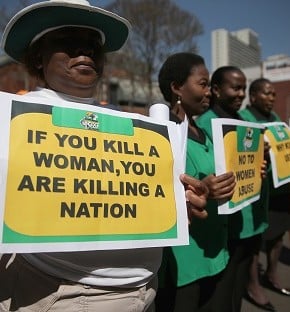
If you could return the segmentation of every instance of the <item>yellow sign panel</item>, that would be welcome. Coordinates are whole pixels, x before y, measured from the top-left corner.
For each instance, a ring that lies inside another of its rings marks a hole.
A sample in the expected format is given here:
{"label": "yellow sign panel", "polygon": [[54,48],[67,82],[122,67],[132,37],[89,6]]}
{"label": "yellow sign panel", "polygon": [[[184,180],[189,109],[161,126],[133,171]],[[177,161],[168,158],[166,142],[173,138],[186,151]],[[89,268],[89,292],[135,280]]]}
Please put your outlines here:
{"label": "yellow sign panel", "polygon": [[218,175],[229,171],[234,172],[236,184],[234,193],[231,199],[227,201],[220,201],[218,208],[219,214],[231,214],[244,208],[259,199],[260,195],[262,181],[261,174],[261,169],[263,161],[264,149],[264,126],[259,124],[234,119],[224,118],[216,118],[212,120],[214,149],[216,174]]}
{"label": "yellow sign panel", "polygon": [[235,191],[231,200],[232,205],[237,204],[253,196],[259,195],[261,184],[261,165],[263,161],[263,154],[259,150],[255,151],[247,151],[247,149],[238,151],[236,148],[230,148],[238,146],[237,138],[237,132],[234,131],[227,133],[224,139],[224,143],[227,147],[227,151],[225,154],[226,167],[228,171],[232,171],[235,173],[236,181],[236,186]]}
{"label": "yellow sign panel", "polygon": [[265,133],[271,147],[270,152],[272,166],[272,170],[274,186],[278,187],[289,182],[290,182],[290,130],[288,126],[282,122],[275,122],[271,123],[266,123],[265,126],[267,127]]}
{"label": "yellow sign panel", "polygon": [[176,225],[176,210],[173,186],[173,158],[169,140],[158,132],[140,127],[134,127],[131,135],[95,131],[100,129],[97,121],[88,113],[80,123],[95,129],[72,127],[64,127],[53,124],[51,114],[36,112],[18,114],[11,122],[10,135],[9,160],[6,195],[5,224],[13,231],[24,235],[35,236],[108,235],[163,233]]}

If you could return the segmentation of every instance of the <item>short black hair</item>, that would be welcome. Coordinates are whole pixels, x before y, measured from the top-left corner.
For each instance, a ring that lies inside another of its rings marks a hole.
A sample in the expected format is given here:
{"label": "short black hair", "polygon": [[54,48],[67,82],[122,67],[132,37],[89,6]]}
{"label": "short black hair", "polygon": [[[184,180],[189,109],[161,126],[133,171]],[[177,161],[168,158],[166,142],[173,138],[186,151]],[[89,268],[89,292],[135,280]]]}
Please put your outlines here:
{"label": "short black hair", "polygon": [[221,85],[225,80],[225,74],[229,72],[239,72],[243,73],[241,69],[238,67],[228,65],[230,66],[222,66],[215,70],[212,75],[211,80],[211,87],[213,87],[215,85]]}
{"label": "short black hair", "polygon": [[190,75],[193,67],[201,65],[205,65],[204,59],[199,55],[193,53],[187,52],[181,52],[169,56],[163,64],[159,72],[158,78],[159,86],[161,92],[165,100],[170,103],[172,100],[172,96],[171,83],[174,82],[182,86]]}
{"label": "short black hair", "polygon": [[249,87],[249,93],[250,95],[256,93],[256,92],[261,90],[264,84],[269,83],[271,84],[272,83],[269,79],[263,78],[259,78],[251,82],[250,86]]}

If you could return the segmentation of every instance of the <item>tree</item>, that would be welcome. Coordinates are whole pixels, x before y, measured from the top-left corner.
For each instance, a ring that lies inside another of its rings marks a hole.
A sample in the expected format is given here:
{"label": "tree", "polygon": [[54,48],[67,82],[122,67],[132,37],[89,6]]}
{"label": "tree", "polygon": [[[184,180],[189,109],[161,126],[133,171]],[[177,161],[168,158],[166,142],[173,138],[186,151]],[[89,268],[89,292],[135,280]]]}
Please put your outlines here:
{"label": "tree", "polygon": [[[121,51],[127,61],[122,63],[126,64],[127,70],[131,71],[131,75],[136,72],[136,61],[143,65],[138,67],[142,69],[143,80],[147,83],[149,92],[148,99],[148,103],[151,103],[152,95],[153,80],[157,73],[162,63],[168,55],[178,51],[186,51],[197,52],[197,46],[194,38],[203,33],[203,28],[197,17],[190,13],[181,9],[174,3],[170,0],[116,0],[105,8],[127,18],[132,23],[132,31],[125,48]],[[130,67],[130,59],[134,60]]]}

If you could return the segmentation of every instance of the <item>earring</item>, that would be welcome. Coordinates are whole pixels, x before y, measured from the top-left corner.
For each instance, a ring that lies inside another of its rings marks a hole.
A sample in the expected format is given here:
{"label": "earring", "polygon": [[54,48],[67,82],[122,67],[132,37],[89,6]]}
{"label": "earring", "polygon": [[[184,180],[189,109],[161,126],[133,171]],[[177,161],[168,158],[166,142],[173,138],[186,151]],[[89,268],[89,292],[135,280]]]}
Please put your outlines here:
{"label": "earring", "polygon": [[176,102],[177,105],[181,105],[181,97],[179,95]]}

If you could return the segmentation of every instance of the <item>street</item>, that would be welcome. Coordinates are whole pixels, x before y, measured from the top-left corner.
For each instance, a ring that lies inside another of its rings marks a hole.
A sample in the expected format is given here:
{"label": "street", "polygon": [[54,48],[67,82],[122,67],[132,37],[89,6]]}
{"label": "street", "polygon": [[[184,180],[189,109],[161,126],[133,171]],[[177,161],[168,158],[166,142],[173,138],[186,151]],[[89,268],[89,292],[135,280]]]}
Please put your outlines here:
{"label": "street", "polygon": [[[281,254],[279,268],[279,277],[280,275],[282,285],[287,288],[290,288],[290,239],[288,233],[284,237],[284,246]],[[276,293],[270,290],[266,289],[266,292],[271,302],[275,307],[277,312],[290,312],[290,296],[284,296]],[[242,312],[259,312],[264,311],[245,300],[243,300]],[[265,269],[265,261],[266,259],[265,254],[261,251],[260,261]]]}

